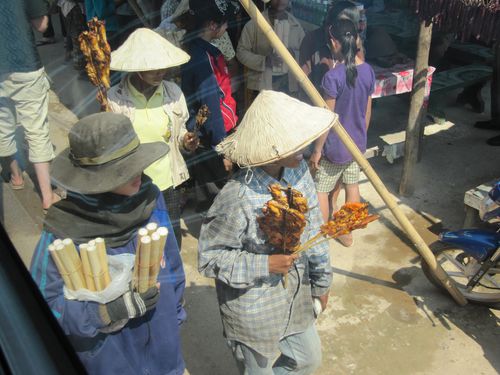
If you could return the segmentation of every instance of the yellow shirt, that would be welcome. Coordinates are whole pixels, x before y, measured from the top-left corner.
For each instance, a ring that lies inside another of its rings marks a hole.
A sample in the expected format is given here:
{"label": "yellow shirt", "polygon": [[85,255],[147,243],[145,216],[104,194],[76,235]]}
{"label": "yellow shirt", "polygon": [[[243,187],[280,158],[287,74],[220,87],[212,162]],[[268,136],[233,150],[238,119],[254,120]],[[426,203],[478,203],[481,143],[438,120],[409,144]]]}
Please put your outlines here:
{"label": "yellow shirt", "polygon": [[[135,113],[133,125],[141,143],[162,142],[168,144],[171,136],[172,123],[170,118],[165,112],[163,108],[163,85],[160,85],[149,100],[132,85],[129,78],[127,82],[131,97],[135,107]],[[171,167],[170,152],[165,157],[161,158],[145,169],[144,173],[149,176],[162,192],[173,185]]]}

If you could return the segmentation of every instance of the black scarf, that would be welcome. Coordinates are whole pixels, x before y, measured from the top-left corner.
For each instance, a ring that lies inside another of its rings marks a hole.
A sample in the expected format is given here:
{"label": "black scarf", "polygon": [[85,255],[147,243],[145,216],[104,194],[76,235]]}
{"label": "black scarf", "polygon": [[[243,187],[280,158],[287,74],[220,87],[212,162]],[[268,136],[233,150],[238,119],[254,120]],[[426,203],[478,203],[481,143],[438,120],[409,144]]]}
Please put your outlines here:
{"label": "black scarf", "polygon": [[136,231],[147,223],[155,207],[159,191],[150,178],[143,174],[141,187],[138,193],[129,197],[108,192],[98,194],[86,195],[68,191],[67,198],[56,203],[49,209],[44,224],[44,230],[53,233],[59,238],[70,238],[78,244],[87,242],[98,237],[102,237],[110,247],[118,247],[124,245],[134,238]]}

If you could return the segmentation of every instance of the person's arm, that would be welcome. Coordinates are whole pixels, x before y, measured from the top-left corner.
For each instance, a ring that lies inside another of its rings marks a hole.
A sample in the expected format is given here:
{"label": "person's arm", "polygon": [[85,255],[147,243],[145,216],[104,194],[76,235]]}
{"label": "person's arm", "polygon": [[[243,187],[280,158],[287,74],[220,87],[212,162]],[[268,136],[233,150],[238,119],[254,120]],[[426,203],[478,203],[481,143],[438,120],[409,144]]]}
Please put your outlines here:
{"label": "person's arm", "polygon": [[368,130],[370,123],[371,119],[372,105],[372,99],[370,95],[368,98],[366,112],[365,118],[366,120],[366,129]]}
{"label": "person's arm", "polygon": [[100,329],[104,328],[106,325],[103,321],[99,312],[99,304],[94,302],[85,302],[73,300],[67,300],[64,296],[63,287],[64,283],[48,251],[48,246],[55,239],[53,235],[44,231],[35,250],[30,270],[33,277],[46,301],[66,335],[72,335],[82,337],[93,337],[100,333]]}
{"label": "person's arm", "polygon": [[[311,167],[315,170],[319,169],[319,162],[321,159],[322,154],[322,150],[327,139],[329,132],[328,130],[314,142],[314,146],[313,151],[310,158],[310,163]],[[324,99],[330,109],[334,112],[335,108],[336,99],[330,98],[329,97]]]}
{"label": "person's arm", "polygon": [[189,112],[186,101],[185,97],[181,90],[175,83],[171,82],[164,82],[168,86],[167,90],[171,90],[173,93],[173,97],[177,98],[176,109],[173,116],[176,116],[180,127],[179,128],[178,142],[181,151],[188,153],[192,152],[198,147],[199,141],[198,137],[193,133],[188,131],[186,125],[188,121],[189,117]]}
{"label": "person's arm", "polygon": [[261,72],[265,71],[266,67],[266,62],[270,62],[265,55],[260,55],[252,52],[252,47],[257,43],[256,36],[258,32],[255,25],[253,21],[249,21],[244,27],[239,40],[236,53],[236,56],[239,62],[244,65],[248,68],[252,70]]}
{"label": "person's arm", "polygon": [[239,186],[231,186],[229,190],[226,186],[216,199],[205,219],[201,229],[198,248],[198,271],[207,277],[214,278],[231,287],[240,289],[252,287],[261,279],[269,276],[268,255],[249,252],[245,250],[244,241],[248,225],[248,218],[244,211],[245,197],[238,197]]}
{"label": "person's arm", "polygon": [[30,20],[32,27],[37,31],[41,33],[43,33],[47,30],[48,26],[48,17],[49,16],[46,15],[36,18]]}

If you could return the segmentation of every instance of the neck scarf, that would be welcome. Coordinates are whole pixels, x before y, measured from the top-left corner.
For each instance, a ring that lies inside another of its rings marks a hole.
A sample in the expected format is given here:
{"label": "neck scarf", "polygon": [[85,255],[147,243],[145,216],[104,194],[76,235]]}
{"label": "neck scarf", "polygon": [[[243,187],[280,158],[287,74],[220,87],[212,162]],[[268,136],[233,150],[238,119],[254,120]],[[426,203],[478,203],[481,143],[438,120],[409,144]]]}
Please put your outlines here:
{"label": "neck scarf", "polygon": [[68,191],[67,198],[56,203],[49,209],[44,224],[44,229],[54,234],[59,238],[70,238],[78,244],[87,242],[98,237],[102,237],[110,247],[121,247],[133,239],[138,229],[147,224],[154,209],[159,192],[158,188],[153,184],[151,179],[143,174],[141,187],[138,193],[129,197],[109,192],[105,193],[86,195]]}

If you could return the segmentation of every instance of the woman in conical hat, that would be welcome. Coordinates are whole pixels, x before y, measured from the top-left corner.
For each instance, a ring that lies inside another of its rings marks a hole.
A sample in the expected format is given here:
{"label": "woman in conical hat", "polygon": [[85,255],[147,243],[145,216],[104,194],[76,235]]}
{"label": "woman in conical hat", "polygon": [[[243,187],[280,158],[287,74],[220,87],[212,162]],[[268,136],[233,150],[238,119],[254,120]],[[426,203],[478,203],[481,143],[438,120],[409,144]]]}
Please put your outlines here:
{"label": "woman in conical hat", "polygon": [[[205,219],[199,239],[199,269],[202,274],[215,279],[224,331],[242,374],[271,374],[279,368],[281,373],[312,373],[321,363],[321,345],[314,325],[313,297],[318,297],[325,309],[331,280],[331,270],[327,244],[321,244],[299,255],[284,255],[283,250],[274,248],[268,244],[256,220],[262,213],[262,209],[271,196],[267,186],[278,183],[285,188],[289,186],[300,191],[308,200],[309,211],[305,214],[307,223],[301,238],[302,244],[316,234],[323,222],[312,178],[301,152],[310,143],[329,130],[338,117],[333,112],[303,103],[283,93],[263,90],[257,97],[246,113],[238,129],[216,148],[219,152],[242,168],[224,187],[216,198]],[[284,275],[288,275],[287,288],[283,286]]]}
{"label": "woman in conical hat", "polygon": [[165,199],[174,228],[176,238],[181,249],[180,210],[180,192],[177,188],[190,177],[182,153],[191,153],[198,147],[198,136],[186,130],[186,122],[189,116],[185,98],[179,87],[174,83],[164,79],[169,69],[180,66],[190,59],[189,55],[169,42],[152,30],[141,28],[134,31],[118,49],[112,52],[110,69],[118,71],[126,72],[120,83],[109,90],[108,99],[111,111],[123,114],[130,118],[141,143],[162,142],[170,146],[170,153],[147,168],[145,172],[162,191]]}

